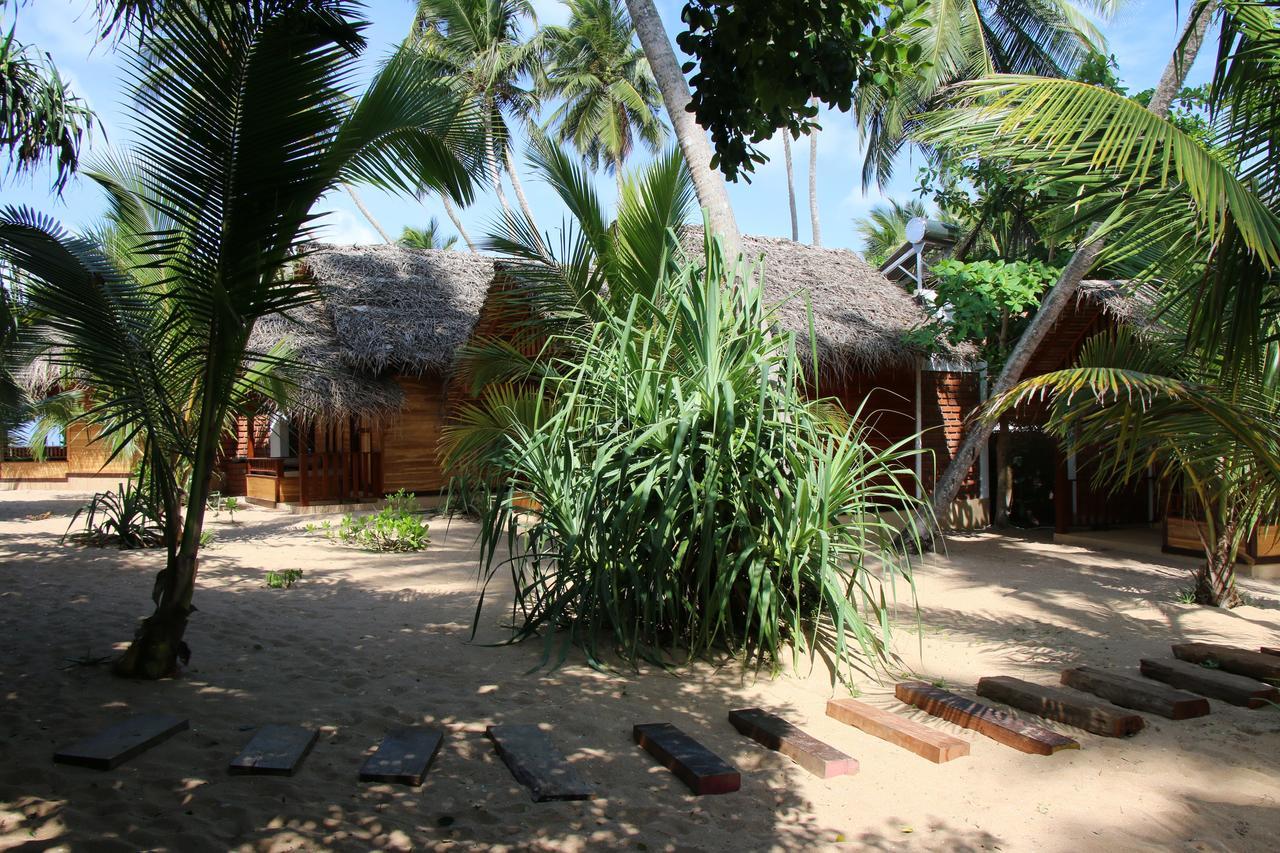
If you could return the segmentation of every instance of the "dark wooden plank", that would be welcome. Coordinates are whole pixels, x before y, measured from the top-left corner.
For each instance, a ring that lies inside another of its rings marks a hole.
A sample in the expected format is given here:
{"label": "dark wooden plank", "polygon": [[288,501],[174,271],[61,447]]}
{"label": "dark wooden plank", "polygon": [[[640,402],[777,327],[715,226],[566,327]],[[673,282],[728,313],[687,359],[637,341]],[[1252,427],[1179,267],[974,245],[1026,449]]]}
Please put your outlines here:
{"label": "dark wooden plank", "polygon": [[1024,752],[1035,754],[1050,755],[1064,749],[1080,748],[1075,740],[1040,726],[1025,722],[1009,713],[922,682],[900,682],[895,688],[895,694],[900,701],[917,707],[933,715],[978,732],[999,742]]}
{"label": "dark wooden plank", "polygon": [[826,743],[818,740],[782,718],[758,708],[729,711],[729,722],[741,733],[786,756],[808,771],[822,778],[856,774],[859,768],[858,761]]}
{"label": "dark wooden plank", "polygon": [[976,690],[979,695],[1028,712],[1040,717],[1080,728],[1098,735],[1110,737],[1124,737],[1135,734],[1146,725],[1141,716],[1084,693],[1035,683],[1008,676],[981,677]]}
{"label": "dark wooden plank", "polygon": [[367,758],[359,772],[360,781],[384,782],[409,785],[414,787],[421,786],[430,765],[438,753],[443,740],[443,732],[437,728],[419,727],[404,727],[389,731],[375,752]]}
{"label": "dark wooden plank", "polygon": [[675,726],[668,723],[636,724],[633,729],[634,740],[682,781],[697,795],[723,794],[739,790],[741,785],[740,774],[735,768]]}
{"label": "dark wooden plank", "polygon": [[1211,663],[1221,670],[1261,681],[1280,682],[1280,660],[1271,655],[1223,645],[1203,643],[1190,643],[1171,646],[1174,656],[1184,661],[1197,664]]}
{"label": "dark wooden plank", "polygon": [[551,741],[550,737],[536,725],[499,725],[488,727],[486,731],[497,751],[517,781],[529,788],[534,802],[585,800],[592,796],[593,791]]}
{"label": "dark wooden plank", "polygon": [[854,726],[871,735],[906,749],[935,763],[942,763],[970,754],[970,743],[966,741],[886,710],[880,709],[851,698],[829,699],[826,714],[840,721]]}
{"label": "dark wooden plank", "polygon": [[1063,671],[1061,675],[1062,683],[1075,689],[1091,693],[1122,707],[1150,712],[1170,719],[1179,720],[1203,716],[1211,713],[1208,700],[1198,695],[1117,672],[1084,666]]}
{"label": "dark wooden plank", "polygon": [[1260,648],[1260,652],[1264,654],[1276,656],[1280,656],[1280,648],[1266,647],[1265,646]]}
{"label": "dark wooden plank", "polygon": [[293,775],[315,743],[318,737],[317,731],[298,726],[273,724],[260,727],[242,751],[230,763],[229,769],[232,774]]}
{"label": "dark wooden plank", "polygon": [[1154,680],[1243,707],[1257,708],[1280,701],[1280,689],[1257,680],[1179,660],[1163,660],[1141,659],[1140,670],[1143,675]]}
{"label": "dark wooden plank", "polygon": [[105,770],[112,769],[189,727],[188,720],[171,715],[159,713],[143,713],[128,718],[105,729],[97,734],[58,750],[53,757],[54,762]]}

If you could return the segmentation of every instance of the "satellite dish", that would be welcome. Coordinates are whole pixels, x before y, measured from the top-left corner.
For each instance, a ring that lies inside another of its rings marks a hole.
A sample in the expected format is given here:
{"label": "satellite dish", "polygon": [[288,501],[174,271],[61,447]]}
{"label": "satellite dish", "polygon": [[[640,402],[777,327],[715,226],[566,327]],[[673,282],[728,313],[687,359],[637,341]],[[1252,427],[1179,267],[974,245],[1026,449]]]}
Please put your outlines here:
{"label": "satellite dish", "polygon": [[924,217],[915,217],[908,221],[905,227],[905,234],[906,238],[910,243],[915,244],[921,243],[924,239],[927,231],[928,220]]}

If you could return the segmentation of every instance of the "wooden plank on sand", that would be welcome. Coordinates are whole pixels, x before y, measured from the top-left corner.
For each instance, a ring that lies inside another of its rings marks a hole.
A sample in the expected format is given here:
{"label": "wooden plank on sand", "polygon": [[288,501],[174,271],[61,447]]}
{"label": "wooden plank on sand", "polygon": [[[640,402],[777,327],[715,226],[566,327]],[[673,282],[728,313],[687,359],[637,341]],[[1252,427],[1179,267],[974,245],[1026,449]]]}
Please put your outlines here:
{"label": "wooden plank on sand", "polygon": [[409,785],[414,787],[421,786],[430,765],[438,752],[443,740],[443,732],[437,728],[419,727],[404,727],[390,730],[384,738],[375,752],[367,758],[359,772],[360,781],[384,782]]}
{"label": "wooden plank on sand", "polygon": [[1280,689],[1254,679],[1177,660],[1163,660],[1141,659],[1140,671],[1146,677],[1243,707],[1258,708],[1271,703],[1280,703]]}
{"label": "wooden plank on sand", "polygon": [[1280,661],[1271,655],[1223,645],[1203,643],[1189,643],[1171,646],[1174,656],[1184,661],[1197,664],[1210,663],[1227,672],[1263,681],[1274,682],[1280,681]]}
{"label": "wooden plank on sand", "polygon": [[1175,688],[1112,671],[1085,666],[1063,671],[1061,675],[1062,683],[1076,689],[1097,695],[1119,706],[1146,711],[1171,719],[1178,720],[1203,716],[1210,713],[1210,703],[1203,697]]}
{"label": "wooden plank on sand", "polygon": [[94,735],[58,750],[53,757],[54,762],[105,770],[112,769],[167,739],[173,735],[188,728],[188,720],[171,715],[159,713],[143,713],[131,717],[113,725]]}
{"label": "wooden plank on sand", "polygon": [[970,747],[969,742],[893,713],[850,698],[828,700],[826,713],[837,720],[854,726],[869,734],[904,748],[936,763],[941,763],[969,755]]}
{"label": "wooden plank on sand", "polygon": [[318,731],[298,726],[270,724],[260,727],[241,752],[230,762],[229,771],[234,774],[279,775],[292,776],[318,739]]}
{"label": "wooden plank on sand", "polygon": [[634,740],[687,785],[697,795],[723,794],[739,790],[741,784],[740,773],[728,763],[670,723],[636,724],[633,729]]}
{"label": "wooden plank on sand", "polygon": [[971,729],[1011,747],[1032,754],[1050,755],[1064,749],[1080,748],[1075,740],[1040,726],[1022,721],[1009,713],[922,682],[913,681],[896,684],[895,694],[899,700],[960,726]]}
{"label": "wooden plank on sand", "polygon": [[1144,727],[1145,722],[1141,716],[1120,708],[1110,703],[1079,692],[1034,683],[1008,676],[981,677],[976,688],[978,694],[1047,719],[1077,727],[1096,734],[1109,737],[1123,737],[1135,734]]}
{"label": "wooden plank on sand", "polygon": [[592,796],[593,791],[539,726],[531,724],[487,726],[486,733],[494,744],[497,752],[517,781],[529,788],[534,802],[587,800]]}
{"label": "wooden plank on sand", "polygon": [[824,779],[842,775],[850,775],[858,772],[859,764],[857,760],[806,733],[784,719],[757,708],[730,711],[728,717],[730,722],[740,733],[757,741],[768,748],[780,752],[808,771]]}
{"label": "wooden plank on sand", "polygon": [[1280,648],[1266,647],[1265,646],[1260,648],[1260,652],[1264,654],[1276,656],[1280,656]]}

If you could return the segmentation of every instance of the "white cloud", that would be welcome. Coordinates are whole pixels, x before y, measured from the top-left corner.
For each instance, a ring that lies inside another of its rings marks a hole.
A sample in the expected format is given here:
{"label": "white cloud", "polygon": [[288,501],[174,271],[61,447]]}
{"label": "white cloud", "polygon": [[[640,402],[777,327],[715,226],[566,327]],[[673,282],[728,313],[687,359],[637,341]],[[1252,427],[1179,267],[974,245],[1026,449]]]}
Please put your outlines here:
{"label": "white cloud", "polygon": [[316,234],[321,241],[339,245],[370,245],[382,242],[372,229],[354,213],[344,209],[336,209],[325,213]]}

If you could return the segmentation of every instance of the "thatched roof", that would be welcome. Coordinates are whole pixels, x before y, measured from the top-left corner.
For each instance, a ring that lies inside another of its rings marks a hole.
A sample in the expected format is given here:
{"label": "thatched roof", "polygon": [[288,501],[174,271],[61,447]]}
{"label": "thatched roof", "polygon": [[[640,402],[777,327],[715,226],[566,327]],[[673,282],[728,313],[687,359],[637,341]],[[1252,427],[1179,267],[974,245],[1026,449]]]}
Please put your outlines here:
{"label": "thatched roof", "polygon": [[[824,369],[839,374],[888,366],[913,366],[925,352],[907,343],[906,334],[929,323],[927,313],[903,287],[892,282],[853,251],[812,246],[781,238],[743,235],[742,251],[750,257],[763,258],[767,301],[780,304],[779,326],[795,334],[803,346],[808,348],[810,306],[820,361]],[[682,241],[687,251],[702,253],[703,228],[690,226],[682,231]],[[971,348],[944,347],[946,357],[966,361],[975,355]]]}
{"label": "thatched roof", "polygon": [[479,255],[452,251],[405,249],[395,245],[344,247],[323,247],[300,262],[301,271],[317,286],[321,298],[307,307],[258,322],[252,341],[253,349],[265,351],[283,338],[291,352],[291,359],[308,369],[299,371],[289,411],[298,415],[331,417],[349,414],[387,414],[398,410],[404,402],[399,388],[391,379],[391,375],[448,375],[458,350],[469,339],[494,275],[494,260]]}

